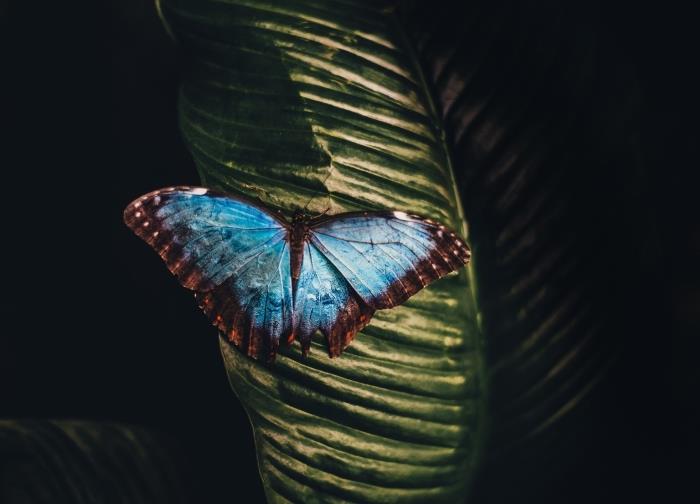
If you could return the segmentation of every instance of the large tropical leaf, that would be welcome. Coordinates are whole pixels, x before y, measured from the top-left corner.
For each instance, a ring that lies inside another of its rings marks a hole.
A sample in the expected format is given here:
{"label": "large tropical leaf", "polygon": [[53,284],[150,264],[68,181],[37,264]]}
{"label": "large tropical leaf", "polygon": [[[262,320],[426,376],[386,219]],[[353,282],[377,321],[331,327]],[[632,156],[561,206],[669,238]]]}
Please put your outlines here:
{"label": "large tropical leaf", "polygon": [[479,496],[488,501],[499,502],[567,494],[575,481],[577,499],[595,498],[598,486],[589,484],[615,474],[611,456],[629,457],[620,441],[630,427],[619,423],[639,387],[623,375],[639,366],[635,356],[646,343],[638,341],[649,318],[639,316],[645,306],[654,306],[654,296],[644,278],[649,270],[643,263],[651,241],[648,189],[641,160],[639,113],[642,97],[629,60],[588,3],[530,2],[469,0],[457,7],[451,2],[418,3],[402,10],[401,18],[415,46],[443,120],[457,178],[471,228],[487,346],[486,359],[490,375],[490,437]]}
{"label": "large tropical leaf", "polygon": [[50,503],[61,504],[95,504],[108,503],[141,504],[175,504],[187,502],[187,494],[183,485],[183,459],[171,441],[140,428],[113,423],[103,423],[68,420],[0,420],[0,502],[8,504]]}
{"label": "large tropical leaf", "polygon": [[[268,205],[287,211],[306,206],[313,211],[389,208],[427,215],[467,233],[441,127],[417,60],[393,10],[375,2],[284,2],[168,0],[159,5],[166,23],[186,55],[179,107],[182,130],[205,185],[258,197]],[[467,496],[483,436],[483,389],[481,349],[472,281],[466,269],[431,286],[397,309],[380,312],[340,359],[328,359],[322,340],[315,340],[309,358],[302,357],[297,345],[283,352],[271,368],[252,361],[222,341],[221,348],[232,387],[245,405],[253,426],[262,476],[269,501],[349,500],[367,502],[459,501]]]}

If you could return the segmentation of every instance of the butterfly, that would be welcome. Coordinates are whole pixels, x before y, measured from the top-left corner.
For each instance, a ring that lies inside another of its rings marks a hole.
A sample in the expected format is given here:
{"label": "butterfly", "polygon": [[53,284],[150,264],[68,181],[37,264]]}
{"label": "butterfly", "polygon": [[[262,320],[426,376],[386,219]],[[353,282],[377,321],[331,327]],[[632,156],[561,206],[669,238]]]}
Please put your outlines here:
{"label": "butterfly", "polygon": [[156,250],[183,286],[193,291],[202,310],[228,340],[250,357],[273,362],[281,341],[289,344],[298,338],[305,356],[308,352],[313,334],[320,330],[325,336],[330,357],[338,356],[368,323],[376,310],[394,308],[435,280],[468,264],[471,250],[454,232],[432,220],[398,211],[364,211],[312,217],[298,210],[289,223],[280,212],[274,212],[255,202],[205,188],[184,186],[157,190],[140,197],[128,205],[124,212],[124,222],[140,237]]}

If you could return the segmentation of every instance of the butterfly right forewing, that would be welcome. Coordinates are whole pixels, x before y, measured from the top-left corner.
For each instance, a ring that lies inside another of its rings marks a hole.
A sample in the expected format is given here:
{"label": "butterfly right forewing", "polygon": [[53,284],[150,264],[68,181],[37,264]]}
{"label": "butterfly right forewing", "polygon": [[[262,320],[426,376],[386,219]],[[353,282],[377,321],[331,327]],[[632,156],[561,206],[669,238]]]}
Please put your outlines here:
{"label": "butterfly right forewing", "polygon": [[465,265],[470,259],[470,251],[466,243],[453,232],[442,225],[425,218],[400,212],[355,212],[321,219],[312,226],[312,242],[343,275],[363,300],[374,309],[387,309],[398,305],[432,282]]}

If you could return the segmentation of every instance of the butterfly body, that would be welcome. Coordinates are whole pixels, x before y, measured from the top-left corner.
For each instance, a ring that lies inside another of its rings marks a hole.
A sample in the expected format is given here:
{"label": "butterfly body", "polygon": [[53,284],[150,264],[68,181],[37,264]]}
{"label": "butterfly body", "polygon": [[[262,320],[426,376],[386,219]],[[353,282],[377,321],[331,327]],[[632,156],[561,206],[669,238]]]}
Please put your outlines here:
{"label": "butterfly body", "polygon": [[132,202],[124,212],[125,223],[157,251],[184,287],[194,291],[202,309],[228,340],[252,357],[273,360],[280,342],[300,341],[304,354],[309,350],[312,335],[318,330],[325,334],[330,357],[337,356],[368,323],[376,310],[394,307],[433,281],[467,263],[471,254],[465,243],[442,225],[421,217],[400,212],[354,212],[336,215],[312,217],[297,211],[290,222],[251,200],[196,187],[175,187],[152,192]]}
{"label": "butterfly body", "polygon": [[309,217],[301,211],[296,211],[293,217],[289,233],[289,242],[291,255],[290,262],[292,281],[293,298],[296,298],[296,288],[300,277],[303,264],[303,260],[305,244],[309,240],[310,232]]}

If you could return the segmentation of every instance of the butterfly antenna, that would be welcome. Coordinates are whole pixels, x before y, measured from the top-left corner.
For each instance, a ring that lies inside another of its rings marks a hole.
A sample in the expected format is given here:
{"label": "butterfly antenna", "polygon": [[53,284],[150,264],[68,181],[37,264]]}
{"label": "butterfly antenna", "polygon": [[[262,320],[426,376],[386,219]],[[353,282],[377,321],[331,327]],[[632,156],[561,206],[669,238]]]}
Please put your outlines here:
{"label": "butterfly antenna", "polygon": [[[335,166],[331,163],[330,168],[325,178],[323,179],[322,184],[325,188],[326,183],[331,176]],[[303,208],[303,210],[305,213],[308,209],[308,207],[315,198],[315,196],[311,196],[307,201]],[[325,215],[329,211],[331,207],[330,203],[331,197],[329,192],[327,195],[329,201],[329,205],[325,211],[320,215]]]}

